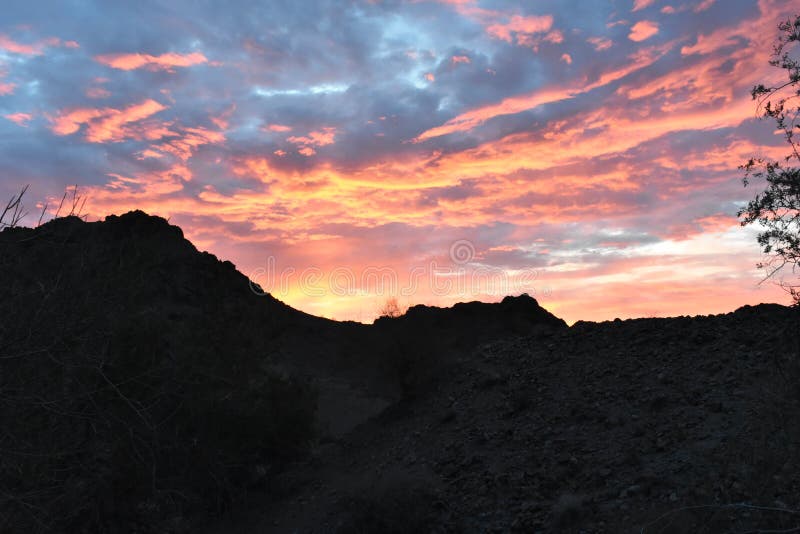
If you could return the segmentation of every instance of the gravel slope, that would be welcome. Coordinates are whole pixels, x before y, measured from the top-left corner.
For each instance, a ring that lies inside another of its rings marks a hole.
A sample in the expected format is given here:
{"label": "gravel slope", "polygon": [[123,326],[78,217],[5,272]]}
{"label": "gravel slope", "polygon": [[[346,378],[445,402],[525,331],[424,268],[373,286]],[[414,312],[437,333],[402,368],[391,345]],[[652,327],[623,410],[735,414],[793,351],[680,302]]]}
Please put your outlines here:
{"label": "gravel slope", "polygon": [[245,510],[210,530],[216,532],[737,532],[800,527],[800,515],[779,510],[800,510],[800,425],[798,420],[797,317],[794,310],[775,305],[762,305],[719,316],[584,323],[473,347],[451,362],[413,398],[405,399],[340,440],[319,445],[312,459],[293,466],[271,484],[268,495],[255,495]]}

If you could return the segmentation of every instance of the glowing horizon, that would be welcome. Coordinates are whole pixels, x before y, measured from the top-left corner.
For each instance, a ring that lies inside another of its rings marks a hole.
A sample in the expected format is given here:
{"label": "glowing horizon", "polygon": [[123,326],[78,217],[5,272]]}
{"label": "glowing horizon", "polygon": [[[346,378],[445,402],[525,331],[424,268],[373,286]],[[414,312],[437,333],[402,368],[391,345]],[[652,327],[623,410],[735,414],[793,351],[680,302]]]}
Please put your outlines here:
{"label": "glowing horizon", "polygon": [[200,8],[192,4],[142,8],[108,3],[55,5],[46,15],[29,3],[10,1],[0,27],[0,194],[8,198],[30,183],[28,198],[58,200],[65,187],[77,183],[86,196],[89,220],[137,209],[171,219],[200,248],[228,260],[278,298],[303,311],[343,320],[372,321],[387,298],[397,297],[401,305],[447,305],[466,300],[493,301],[525,291],[566,321],[718,313],[761,302],[789,302],[788,296],[772,283],[762,284],[755,229],[739,227],[735,213],[759,188],[742,188],[740,165],[755,154],[779,158],[788,150],[769,123],[758,120],[749,90],[781,74],[767,64],[778,22],[792,14],[790,0],[636,0],[601,3],[551,1],[510,3],[497,0],[432,0],[245,3]]}

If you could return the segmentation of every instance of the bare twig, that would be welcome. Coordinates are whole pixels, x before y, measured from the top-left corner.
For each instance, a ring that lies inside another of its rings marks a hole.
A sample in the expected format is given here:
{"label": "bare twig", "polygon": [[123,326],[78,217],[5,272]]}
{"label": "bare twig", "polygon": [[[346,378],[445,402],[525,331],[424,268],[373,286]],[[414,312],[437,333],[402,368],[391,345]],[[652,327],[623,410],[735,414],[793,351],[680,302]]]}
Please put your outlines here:
{"label": "bare twig", "polygon": [[[23,217],[27,214],[22,203],[22,199],[30,186],[26,184],[18,195],[13,195],[0,215],[0,228],[10,227],[12,228],[16,226]],[[10,214],[10,219],[6,221],[6,216]]]}
{"label": "bare twig", "polygon": [[67,192],[65,191],[64,195],[62,197],[61,201],[57,210],[54,216],[54,218],[58,218],[61,210],[65,201],[67,196]]}

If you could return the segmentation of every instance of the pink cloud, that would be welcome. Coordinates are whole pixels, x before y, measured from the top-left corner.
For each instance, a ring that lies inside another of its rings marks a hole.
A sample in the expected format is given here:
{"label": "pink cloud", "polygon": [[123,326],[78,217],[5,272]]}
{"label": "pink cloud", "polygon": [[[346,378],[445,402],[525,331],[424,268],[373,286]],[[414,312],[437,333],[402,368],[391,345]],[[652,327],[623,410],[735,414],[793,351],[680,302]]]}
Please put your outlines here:
{"label": "pink cloud", "polygon": [[164,157],[164,154],[155,150],[151,149],[145,149],[138,153],[137,158],[141,160],[150,158],[153,159],[158,159]]}
{"label": "pink cloud", "polygon": [[139,129],[132,126],[136,123],[167,108],[155,100],[149,99],[122,109],[108,108],[80,108],[60,113],[55,117],[51,119],[51,130],[58,135],[69,135],[78,131],[85,124],[87,128],[85,134],[86,140],[93,143],[118,142],[130,138],[138,139],[147,138],[148,134],[146,129]]}
{"label": "pink cloud", "polygon": [[471,61],[469,57],[464,55],[456,55],[451,57],[451,63],[455,65],[460,63],[467,64],[471,63]]}
{"label": "pink cloud", "polygon": [[143,210],[151,209],[153,213],[169,213],[171,204],[176,209],[185,209],[191,204],[185,200],[174,198],[164,199],[165,196],[181,191],[184,187],[184,183],[192,180],[193,176],[191,171],[183,163],[178,163],[159,171],[148,172],[127,176],[115,173],[107,173],[112,180],[103,186],[87,187],[86,194],[110,213],[124,211],[120,206],[131,205],[141,205]]}
{"label": "pink cloud", "polygon": [[659,26],[656,22],[644,20],[646,21],[639,21],[632,26],[628,38],[633,41],[640,42],[651,38],[659,32]]}
{"label": "pink cloud", "polygon": [[237,108],[236,104],[231,104],[225,111],[218,115],[214,116],[210,116],[209,119],[219,130],[224,130],[228,129],[231,117]]}
{"label": "pink cloud", "polygon": [[292,130],[291,126],[279,124],[271,124],[267,126],[266,125],[266,130],[274,132],[287,132]]}
{"label": "pink cloud", "polygon": [[223,133],[200,127],[183,127],[180,131],[161,143],[153,146],[152,148],[161,152],[169,153],[178,158],[184,161],[188,160],[196,149],[201,146],[208,144],[219,144],[225,142],[225,137]]}
{"label": "pink cloud", "polygon": [[684,241],[705,234],[723,233],[733,228],[740,226],[739,219],[731,214],[717,213],[712,215],[693,218],[690,222],[671,226],[665,233],[664,237],[676,241]]}
{"label": "pink cloud", "polygon": [[499,116],[519,113],[546,104],[571,99],[578,95],[611,83],[652,64],[665,54],[670,49],[668,45],[661,48],[651,48],[643,50],[633,55],[629,64],[616,69],[601,73],[596,81],[588,83],[584,80],[571,86],[554,86],[522,95],[507,98],[498,103],[491,104],[467,111],[449,120],[443,125],[429,129],[414,139],[418,142],[431,138],[472,129],[490,119]]}
{"label": "pink cloud", "polygon": [[27,126],[27,123],[32,119],[32,115],[27,113],[18,112],[15,113],[4,115],[5,118],[13,122],[18,125],[23,127]]}
{"label": "pink cloud", "polygon": [[610,39],[602,37],[591,37],[586,40],[591,44],[592,44],[596,51],[601,51],[609,49],[614,44]]}
{"label": "pink cloud", "polygon": [[5,95],[13,94],[16,84],[12,83],[10,83],[0,82],[0,96]]}
{"label": "pink cloud", "polygon": [[43,43],[25,44],[17,42],[4,34],[0,34],[0,49],[13,53],[23,55],[42,55],[44,46]]}
{"label": "pink cloud", "polygon": [[634,5],[631,12],[635,12],[645,8],[653,4],[655,0],[634,0]]}
{"label": "pink cloud", "polygon": [[286,139],[289,143],[297,144],[319,146],[325,146],[335,143],[336,129],[331,127],[326,127],[319,130],[310,132],[307,136],[292,136]]}
{"label": "pink cloud", "polygon": [[544,33],[552,29],[553,17],[549,15],[541,16],[527,16],[513,15],[507,23],[497,23],[489,25],[486,30],[489,35],[497,39],[512,42],[512,34],[527,34]]}
{"label": "pink cloud", "polygon": [[95,60],[100,63],[116,69],[129,71],[141,68],[145,68],[149,70],[163,70],[170,71],[177,67],[187,67],[208,62],[208,60],[202,53],[194,52],[188,54],[170,53],[155,55],[136,53],[96,55]]}
{"label": "pink cloud", "polygon": [[46,47],[56,47],[61,46],[73,49],[81,46],[75,41],[63,41],[57,37],[51,37],[45,38],[30,44],[21,43],[4,34],[0,34],[0,49],[4,50],[11,53],[22,55],[30,55],[35,56],[42,55]]}
{"label": "pink cloud", "polygon": [[713,6],[715,2],[715,0],[702,0],[700,3],[693,8],[693,11],[697,13],[697,12],[701,12],[706,10]]}

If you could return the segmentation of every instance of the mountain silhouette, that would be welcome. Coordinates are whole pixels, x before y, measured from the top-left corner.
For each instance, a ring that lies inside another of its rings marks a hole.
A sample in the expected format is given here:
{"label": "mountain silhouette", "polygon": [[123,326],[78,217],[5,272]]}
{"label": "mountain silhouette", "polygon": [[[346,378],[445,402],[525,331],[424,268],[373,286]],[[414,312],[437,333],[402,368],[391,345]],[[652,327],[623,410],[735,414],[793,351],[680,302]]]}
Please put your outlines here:
{"label": "mountain silhouette", "polygon": [[[790,528],[795,515],[777,510],[800,509],[798,406],[795,309],[765,304],[718,316],[566,324],[525,294],[496,303],[464,302],[449,308],[414,305],[402,316],[380,318],[370,325],[313,317],[251,288],[251,282],[230,263],[198,250],[168,221],[136,211],[90,223],[75,217],[58,218],[35,229],[10,227],[0,232],[0,451],[0,532],[190,532],[202,527],[209,532],[418,532],[557,531],[622,532],[652,525],[653,531],[722,531],[733,528]],[[744,507],[713,508],[745,501],[774,511]]]}

